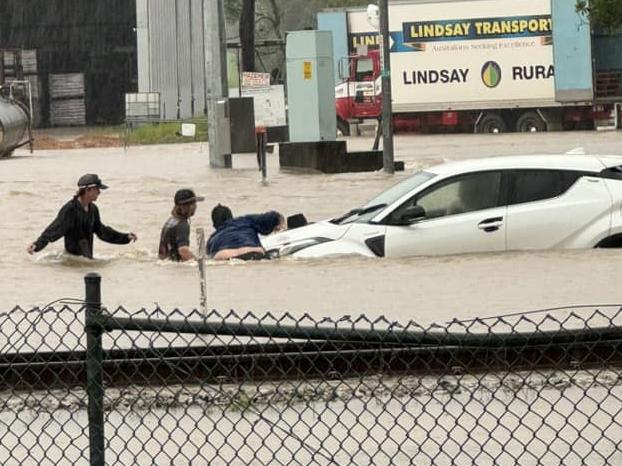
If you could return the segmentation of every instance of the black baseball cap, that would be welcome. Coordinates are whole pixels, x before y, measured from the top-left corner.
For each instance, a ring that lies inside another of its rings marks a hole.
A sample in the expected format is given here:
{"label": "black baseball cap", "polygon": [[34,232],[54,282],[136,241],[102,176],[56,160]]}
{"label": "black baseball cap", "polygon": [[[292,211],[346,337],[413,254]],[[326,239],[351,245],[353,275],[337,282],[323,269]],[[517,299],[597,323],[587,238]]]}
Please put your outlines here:
{"label": "black baseball cap", "polygon": [[204,201],[205,198],[201,196],[196,196],[193,190],[189,189],[180,189],[175,193],[174,200],[175,205],[181,205],[196,202]]}
{"label": "black baseball cap", "polygon": [[102,190],[108,188],[108,186],[104,184],[97,174],[86,174],[80,177],[77,184],[79,188],[86,188],[97,187]]}

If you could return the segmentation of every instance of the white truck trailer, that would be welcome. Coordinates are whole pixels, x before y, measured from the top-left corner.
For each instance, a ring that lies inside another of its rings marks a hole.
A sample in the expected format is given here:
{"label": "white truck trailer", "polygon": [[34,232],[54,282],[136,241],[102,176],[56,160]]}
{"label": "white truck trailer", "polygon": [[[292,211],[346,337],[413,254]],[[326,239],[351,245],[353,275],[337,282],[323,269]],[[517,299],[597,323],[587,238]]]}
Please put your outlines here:
{"label": "white truck trailer", "polygon": [[[610,60],[603,66],[595,60],[593,50],[598,44],[585,17],[578,15],[571,0],[401,0],[389,4],[390,54],[394,120],[397,129],[405,128],[423,131],[441,131],[456,130],[482,132],[538,131],[618,125],[619,104],[622,100],[622,58]],[[349,123],[380,116],[382,105],[379,33],[370,25],[366,8],[324,11],[318,14],[318,29],[333,31],[334,52],[338,73],[336,87],[336,108],[339,129],[345,134],[349,133]],[[622,44],[622,37],[618,37],[617,45]]]}

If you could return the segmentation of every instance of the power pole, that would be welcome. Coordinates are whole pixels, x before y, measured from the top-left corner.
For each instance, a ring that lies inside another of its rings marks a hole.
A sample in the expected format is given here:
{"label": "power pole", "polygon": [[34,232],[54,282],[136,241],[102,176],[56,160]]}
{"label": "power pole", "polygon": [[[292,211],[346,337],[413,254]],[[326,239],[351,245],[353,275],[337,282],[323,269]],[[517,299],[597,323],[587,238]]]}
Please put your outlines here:
{"label": "power pole", "polygon": [[223,110],[223,106],[228,109],[228,92],[227,59],[224,8],[223,0],[203,0],[206,42],[206,64],[207,86],[209,157],[211,167],[220,168],[231,168],[230,138],[229,126],[223,124],[224,116],[228,117],[228,111]]}
{"label": "power pole", "polygon": [[241,56],[242,71],[255,71],[255,22],[256,0],[244,0],[242,3],[242,10],[239,22],[239,33],[241,48]]}
{"label": "power pole", "polygon": [[389,28],[388,5],[388,0],[378,0],[379,13],[380,19],[379,24],[382,41],[381,60],[381,76],[383,103],[382,108],[383,157],[383,168],[386,173],[390,174],[394,174],[394,157],[393,134],[392,109],[391,77],[390,74],[390,43]]}

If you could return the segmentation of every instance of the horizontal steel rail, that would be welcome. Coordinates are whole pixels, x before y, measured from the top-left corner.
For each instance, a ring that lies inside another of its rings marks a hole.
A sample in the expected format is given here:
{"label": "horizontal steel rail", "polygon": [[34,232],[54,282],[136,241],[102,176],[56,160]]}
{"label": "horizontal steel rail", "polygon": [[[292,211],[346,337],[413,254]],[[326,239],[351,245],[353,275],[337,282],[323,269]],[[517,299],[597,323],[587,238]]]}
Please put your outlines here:
{"label": "horizontal steel rail", "polygon": [[[332,372],[344,377],[377,374],[429,375],[433,374],[503,372],[539,369],[573,370],[609,367],[622,367],[622,340],[504,348],[437,346],[379,345],[375,343],[318,342],[216,346],[170,347],[104,351],[102,363],[105,386],[151,385],[181,383],[217,383],[221,381],[294,379],[303,374],[307,377],[323,377]],[[85,351],[69,351],[65,352],[0,354],[0,389],[25,388],[48,389],[52,387],[79,386],[85,383]]]}
{"label": "horizontal steel rail", "polygon": [[376,329],[354,329],[238,323],[178,320],[128,317],[119,317],[103,314],[98,324],[106,331],[116,330],[167,333],[173,333],[297,340],[315,340],[429,346],[487,347],[492,348],[543,345],[560,345],[572,343],[584,343],[608,341],[622,341],[622,327],[613,326],[583,329],[570,329],[524,333],[458,333],[422,331],[414,331],[403,328],[397,328],[384,330]]}

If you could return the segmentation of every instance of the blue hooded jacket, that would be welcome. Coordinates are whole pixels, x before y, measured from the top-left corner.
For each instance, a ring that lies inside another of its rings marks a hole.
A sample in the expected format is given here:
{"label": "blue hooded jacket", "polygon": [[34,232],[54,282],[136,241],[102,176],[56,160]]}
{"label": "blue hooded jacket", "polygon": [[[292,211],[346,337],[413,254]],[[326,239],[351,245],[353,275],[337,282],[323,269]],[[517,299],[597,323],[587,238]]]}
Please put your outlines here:
{"label": "blue hooded jacket", "polygon": [[278,225],[281,219],[281,215],[275,211],[271,211],[263,214],[253,215],[248,215],[237,217],[227,221],[214,232],[207,241],[207,251],[209,256],[212,257],[221,250],[228,249],[235,249],[245,247],[262,247],[258,234],[267,235],[273,232]]}

